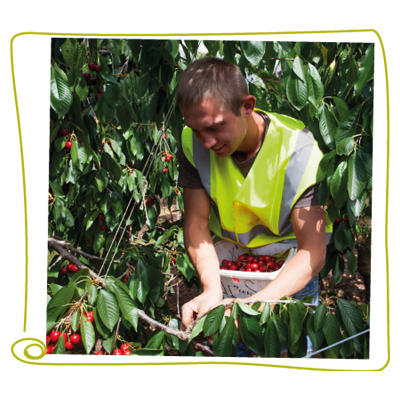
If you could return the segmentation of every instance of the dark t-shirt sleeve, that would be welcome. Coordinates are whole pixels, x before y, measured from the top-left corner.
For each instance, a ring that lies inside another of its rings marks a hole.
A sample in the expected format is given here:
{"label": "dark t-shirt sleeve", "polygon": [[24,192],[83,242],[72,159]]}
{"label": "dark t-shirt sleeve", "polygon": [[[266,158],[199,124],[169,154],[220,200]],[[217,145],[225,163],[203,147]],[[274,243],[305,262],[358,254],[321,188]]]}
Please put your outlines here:
{"label": "dark t-shirt sleeve", "polygon": [[293,207],[294,208],[300,208],[312,206],[317,205],[319,205],[319,201],[318,194],[319,184],[316,184],[305,191],[300,197]]}
{"label": "dark t-shirt sleeve", "polygon": [[201,180],[197,170],[190,162],[185,155],[180,143],[178,152],[179,162],[179,171],[178,182],[179,186],[188,188],[193,189],[199,189],[203,188]]}

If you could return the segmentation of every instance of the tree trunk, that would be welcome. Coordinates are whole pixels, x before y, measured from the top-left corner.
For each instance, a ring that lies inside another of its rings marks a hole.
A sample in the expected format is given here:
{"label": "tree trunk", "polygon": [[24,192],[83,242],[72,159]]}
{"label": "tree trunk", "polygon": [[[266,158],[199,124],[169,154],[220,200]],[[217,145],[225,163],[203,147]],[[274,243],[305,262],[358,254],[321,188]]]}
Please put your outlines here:
{"label": "tree trunk", "polygon": [[357,267],[358,271],[364,279],[364,283],[366,288],[366,292],[369,299],[370,295],[371,271],[371,235],[369,235],[365,241],[363,240],[359,242],[358,251],[358,256]]}

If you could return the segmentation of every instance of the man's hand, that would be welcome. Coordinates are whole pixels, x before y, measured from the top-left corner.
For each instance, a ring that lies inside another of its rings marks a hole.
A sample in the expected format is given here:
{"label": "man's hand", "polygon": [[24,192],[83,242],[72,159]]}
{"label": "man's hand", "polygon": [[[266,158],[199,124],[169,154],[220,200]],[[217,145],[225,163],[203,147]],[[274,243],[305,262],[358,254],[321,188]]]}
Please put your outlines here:
{"label": "man's hand", "polygon": [[184,331],[192,323],[193,323],[197,316],[207,312],[214,306],[219,303],[221,299],[221,293],[204,292],[187,303],[182,306],[182,316],[181,325],[180,329]]}

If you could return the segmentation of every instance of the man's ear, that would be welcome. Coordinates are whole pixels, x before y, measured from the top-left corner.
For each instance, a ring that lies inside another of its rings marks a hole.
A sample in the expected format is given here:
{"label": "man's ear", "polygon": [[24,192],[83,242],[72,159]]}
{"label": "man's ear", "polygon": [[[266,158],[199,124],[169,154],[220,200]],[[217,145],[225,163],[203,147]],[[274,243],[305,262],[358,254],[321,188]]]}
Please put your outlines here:
{"label": "man's ear", "polygon": [[242,107],[244,108],[244,117],[249,117],[252,113],[255,107],[256,102],[256,98],[255,97],[251,95],[248,95],[243,98],[243,103]]}

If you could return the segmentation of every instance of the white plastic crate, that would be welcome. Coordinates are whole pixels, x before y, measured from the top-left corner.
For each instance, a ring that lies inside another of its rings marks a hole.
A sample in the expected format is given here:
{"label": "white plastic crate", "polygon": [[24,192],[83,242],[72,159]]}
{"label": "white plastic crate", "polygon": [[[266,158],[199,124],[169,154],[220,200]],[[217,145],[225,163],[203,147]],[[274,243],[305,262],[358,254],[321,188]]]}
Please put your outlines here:
{"label": "white plastic crate", "polygon": [[[222,286],[223,298],[243,298],[248,297],[259,291],[269,284],[272,280],[276,278],[285,266],[288,260],[290,260],[297,252],[297,248],[291,248],[289,254],[281,268],[279,270],[272,272],[250,272],[240,271],[220,270],[221,286]],[[220,241],[215,244],[215,248],[220,265],[224,259],[230,261],[237,258],[242,254],[245,254],[242,248],[230,242],[224,241]],[[266,254],[258,254],[256,249],[252,249],[254,254],[259,255],[268,255]],[[267,254],[272,256],[275,254]]]}

